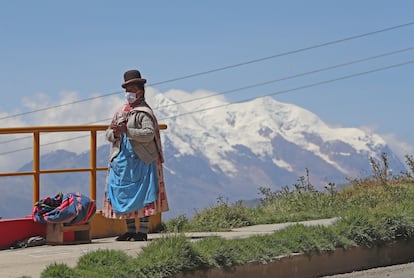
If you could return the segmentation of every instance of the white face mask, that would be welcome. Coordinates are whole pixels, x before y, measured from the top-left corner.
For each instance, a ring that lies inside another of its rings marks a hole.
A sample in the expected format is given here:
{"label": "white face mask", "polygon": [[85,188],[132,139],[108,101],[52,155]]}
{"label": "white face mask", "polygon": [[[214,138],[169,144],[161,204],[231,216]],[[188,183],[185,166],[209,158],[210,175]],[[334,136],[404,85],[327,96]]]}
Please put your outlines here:
{"label": "white face mask", "polygon": [[126,92],[125,95],[125,97],[128,103],[133,103],[137,100],[136,93],[128,92]]}

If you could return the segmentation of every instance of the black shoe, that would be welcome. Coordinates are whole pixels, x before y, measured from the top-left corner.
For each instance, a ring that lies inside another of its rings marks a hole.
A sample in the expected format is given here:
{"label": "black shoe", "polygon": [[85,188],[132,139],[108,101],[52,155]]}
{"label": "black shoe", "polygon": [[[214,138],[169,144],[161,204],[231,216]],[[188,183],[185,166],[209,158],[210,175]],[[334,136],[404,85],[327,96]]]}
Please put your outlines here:
{"label": "black shoe", "polygon": [[148,239],[147,235],[146,233],[139,232],[132,234],[132,235],[129,240],[132,241],[147,241]]}
{"label": "black shoe", "polygon": [[129,232],[127,232],[119,236],[114,240],[119,241],[128,241],[132,238],[130,237],[133,237],[135,233]]}

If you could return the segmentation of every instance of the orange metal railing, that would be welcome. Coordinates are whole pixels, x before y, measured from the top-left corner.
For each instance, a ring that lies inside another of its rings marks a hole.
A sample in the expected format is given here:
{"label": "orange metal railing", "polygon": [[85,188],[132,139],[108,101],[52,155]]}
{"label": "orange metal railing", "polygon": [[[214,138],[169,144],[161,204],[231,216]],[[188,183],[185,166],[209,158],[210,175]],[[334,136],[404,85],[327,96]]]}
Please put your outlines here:
{"label": "orange metal railing", "polygon": [[[96,200],[96,185],[97,171],[106,171],[108,167],[97,167],[97,131],[105,131],[108,127],[108,125],[80,125],[78,126],[46,126],[24,127],[4,128],[0,128],[0,134],[17,134],[28,133],[33,135],[33,171],[25,172],[18,172],[0,173],[0,177],[11,176],[24,176],[33,175],[33,203],[35,203],[39,200],[40,184],[40,174],[62,173],[83,172],[90,172],[90,195],[91,199]],[[90,167],[88,168],[51,169],[40,169],[40,137],[41,133],[49,133],[52,132],[90,132]],[[159,129],[167,129],[166,124],[160,124]]]}

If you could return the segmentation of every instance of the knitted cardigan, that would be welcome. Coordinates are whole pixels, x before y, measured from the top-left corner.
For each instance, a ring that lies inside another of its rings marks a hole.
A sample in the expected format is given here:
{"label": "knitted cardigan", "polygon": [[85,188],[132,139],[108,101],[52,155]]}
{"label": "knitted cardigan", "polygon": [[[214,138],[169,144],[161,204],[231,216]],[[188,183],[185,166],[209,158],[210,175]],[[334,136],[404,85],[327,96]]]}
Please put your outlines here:
{"label": "knitted cardigan", "polygon": [[[159,129],[157,120],[152,110],[144,100],[136,107],[132,108],[127,104],[120,108],[115,114],[112,120],[112,123],[118,123],[123,118],[127,119],[127,130],[126,134],[136,154],[146,163],[150,163],[154,161],[159,157],[163,163],[163,156]],[[111,142],[110,161],[118,154],[120,150],[121,138],[115,138],[112,128],[107,128],[106,135],[107,140]]]}

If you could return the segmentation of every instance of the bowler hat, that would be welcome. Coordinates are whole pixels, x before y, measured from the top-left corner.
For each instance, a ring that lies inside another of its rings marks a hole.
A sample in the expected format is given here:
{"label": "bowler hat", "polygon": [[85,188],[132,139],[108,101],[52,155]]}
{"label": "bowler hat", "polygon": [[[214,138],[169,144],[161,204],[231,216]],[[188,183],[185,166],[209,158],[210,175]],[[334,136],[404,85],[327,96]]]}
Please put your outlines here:
{"label": "bowler hat", "polygon": [[146,83],[146,79],[142,79],[141,76],[140,72],[137,70],[129,70],[124,73],[124,82],[121,86],[125,89],[127,85],[135,83],[143,85]]}

